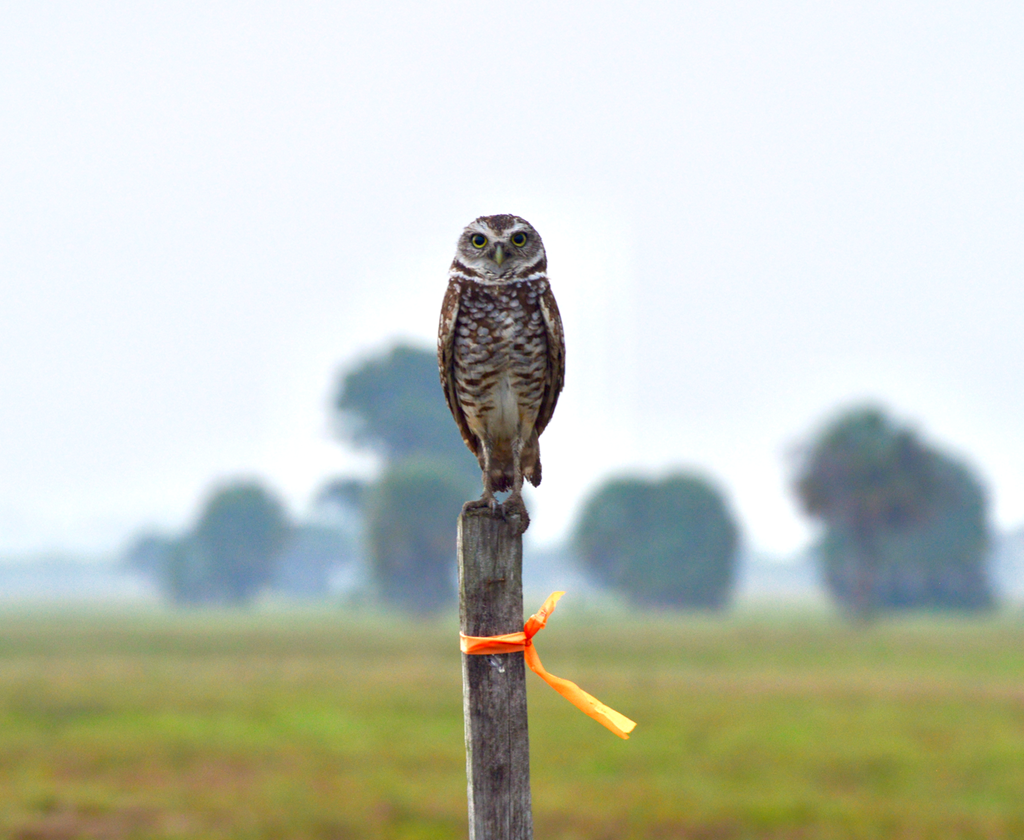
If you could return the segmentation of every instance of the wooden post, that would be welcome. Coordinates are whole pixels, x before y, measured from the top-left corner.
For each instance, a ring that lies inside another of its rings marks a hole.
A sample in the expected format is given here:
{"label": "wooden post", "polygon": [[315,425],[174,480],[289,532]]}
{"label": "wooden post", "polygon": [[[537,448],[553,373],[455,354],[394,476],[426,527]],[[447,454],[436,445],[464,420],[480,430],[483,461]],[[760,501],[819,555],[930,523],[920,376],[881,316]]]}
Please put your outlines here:
{"label": "wooden post", "polygon": [[[532,840],[532,825],[525,669],[522,652],[493,655],[462,655],[463,697],[467,767],[470,840]],[[522,536],[517,523],[507,523],[501,514],[483,509],[461,514],[458,525],[458,553],[461,631],[466,635],[487,636],[522,631],[524,621],[522,599]]]}

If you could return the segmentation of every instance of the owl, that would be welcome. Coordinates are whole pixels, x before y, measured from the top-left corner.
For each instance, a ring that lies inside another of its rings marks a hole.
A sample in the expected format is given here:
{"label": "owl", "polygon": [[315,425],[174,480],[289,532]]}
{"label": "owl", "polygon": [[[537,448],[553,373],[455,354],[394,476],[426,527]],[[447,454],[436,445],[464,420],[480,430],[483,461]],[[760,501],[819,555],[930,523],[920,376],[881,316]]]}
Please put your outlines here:
{"label": "owl", "polygon": [[[464,510],[484,507],[518,517],[523,532],[530,522],[521,494],[524,479],[539,486],[542,474],[538,438],[551,420],[564,380],[565,347],[560,314],[546,275],[546,254],[540,235],[527,221],[517,216],[503,214],[478,218],[466,227],[459,238],[440,315],[438,349],[440,379],[446,402],[469,449],[476,455],[482,472],[483,493],[480,499],[467,503]],[[503,507],[499,505],[494,493],[512,490]]]}

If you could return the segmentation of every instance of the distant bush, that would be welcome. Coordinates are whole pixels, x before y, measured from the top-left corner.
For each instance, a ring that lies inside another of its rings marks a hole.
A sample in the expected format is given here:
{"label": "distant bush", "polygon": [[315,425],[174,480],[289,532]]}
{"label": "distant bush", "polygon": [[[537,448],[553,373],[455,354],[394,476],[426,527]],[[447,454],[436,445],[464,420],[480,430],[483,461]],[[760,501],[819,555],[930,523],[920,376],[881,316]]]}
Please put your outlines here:
{"label": "distant bush", "polygon": [[271,579],[278,556],[285,544],[291,527],[282,504],[263,487],[253,482],[240,482],[217,489],[206,503],[198,521],[190,533],[175,542],[169,556],[166,571],[165,588],[176,602],[189,604],[200,603],[240,604],[249,602]]}
{"label": "distant bush", "polygon": [[638,478],[623,478],[606,483],[586,502],[574,533],[574,547],[583,564],[599,581],[623,593],[639,603],[668,607],[719,608],[727,603],[734,584],[738,543],[738,528],[721,494],[705,478],[679,474],[654,482]]}

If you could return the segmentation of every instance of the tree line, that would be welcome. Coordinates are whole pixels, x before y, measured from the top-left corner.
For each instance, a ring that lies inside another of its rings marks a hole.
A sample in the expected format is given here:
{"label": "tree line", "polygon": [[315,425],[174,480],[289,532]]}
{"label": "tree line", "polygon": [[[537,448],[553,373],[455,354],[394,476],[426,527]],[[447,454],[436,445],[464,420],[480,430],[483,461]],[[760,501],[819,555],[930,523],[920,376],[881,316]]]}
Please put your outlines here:
{"label": "tree line", "polygon": [[246,605],[268,589],[302,597],[322,597],[330,589],[330,574],[357,554],[349,529],[343,529],[326,522],[293,522],[280,498],[257,479],[238,479],[218,485],[208,494],[194,523],[181,534],[142,533],[124,552],[124,566],[153,580],[167,599],[181,606],[210,605]]}
{"label": "tree line", "polygon": [[[828,592],[840,607],[862,620],[881,610],[924,608],[978,610],[994,605],[986,567],[990,535],[985,489],[971,468],[874,406],[858,406],[831,419],[795,453],[791,486],[803,510],[821,525],[815,551]],[[377,455],[382,469],[375,481],[338,480],[321,490],[320,498],[358,512],[371,589],[380,600],[409,610],[428,611],[455,603],[455,519],[464,501],[477,495],[480,477],[476,462],[463,444],[440,396],[434,354],[414,347],[397,346],[339,374],[331,407],[338,436]],[[657,479],[626,475],[606,481],[586,499],[570,536],[572,554],[596,581],[638,603],[656,607],[718,609],[727,605],[734,589],[741,538],[739,525],[722,490],[709,477],[681,470]],[[283,505],[256,482],[239,482],[216,489],[187,535],[171,540],[147,538],[133,548],[134,566],[149,567],[169,596],[181,603],[246,603],[280,575],[299,555],[321,579],[332,559],[354,549],[331,541],[331,529],[291,524]]]}

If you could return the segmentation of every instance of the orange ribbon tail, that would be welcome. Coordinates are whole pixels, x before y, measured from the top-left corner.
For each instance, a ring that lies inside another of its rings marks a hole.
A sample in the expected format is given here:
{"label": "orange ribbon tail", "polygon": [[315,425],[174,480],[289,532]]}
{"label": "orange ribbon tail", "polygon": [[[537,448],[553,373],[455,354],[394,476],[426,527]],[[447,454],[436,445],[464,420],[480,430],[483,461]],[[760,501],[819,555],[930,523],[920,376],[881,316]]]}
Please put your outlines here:
{"label": "orange ribbon tail", "polygon": [[605,705],[570,681],[552,675],[545,670],[532,642],[532,637],[544,627],[557,602],[565,593],[560,591],[551,594],[537,613],[530,617],[521,632],[485,637],[460,635],[462,653],[475,655],[505,653],[523,651],[526,665],[552,688],[586,714],[596,720],[621,738],[627,739],[636,725],[634,721]]}

